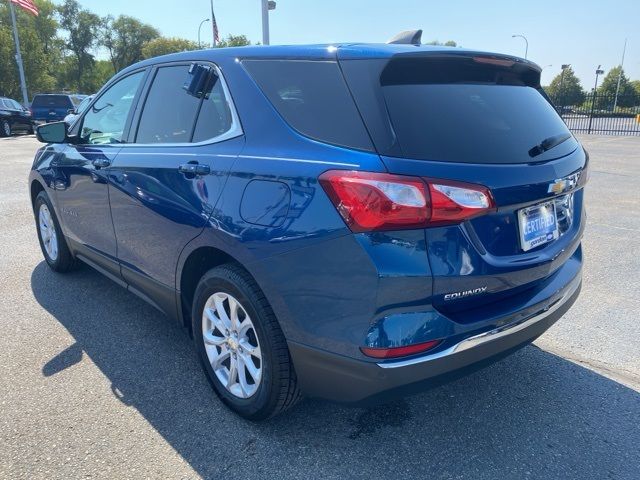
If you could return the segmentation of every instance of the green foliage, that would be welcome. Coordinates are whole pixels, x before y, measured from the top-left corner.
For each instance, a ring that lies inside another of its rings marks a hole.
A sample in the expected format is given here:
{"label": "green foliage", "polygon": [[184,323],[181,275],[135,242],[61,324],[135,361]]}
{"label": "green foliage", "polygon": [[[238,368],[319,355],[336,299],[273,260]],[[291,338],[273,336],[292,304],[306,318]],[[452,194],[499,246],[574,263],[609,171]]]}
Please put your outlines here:
{"label": "green foliage", "polygon": [[[611,108],[613,108],[613,99],[618,91],[617,104],[618,107],[631,107],[636,105],[638,100],[636,90],[624,73],[624,71],[621,66],[618,66],[613,68],[607,73],[598,89],[598,95],[606,96],[611,99],[608,103],[611,103]],[[620,84],[618,90],[618,81],[620,78]]]}
{"label": "green foliage", "polygon": [[141,22],[135,18],[125,15],[121,15],[114,20],[110,15],[103,19],[103,30],[101,44],[106,47],[109,52],[113,69],[112,73],[116,73],[127,66],[137,62],[144,58],[143,51],[144,46],[150,42],[158,38],[160,34],[158,30],[152,26]]}
{"label": "green foliage", "polygon": [[251,43],[245,35],[228,35],[225,39],[220,40],[216,46],[217,48],[232,47],[251,45]]}
{"label": "green foliage", "polygon": [[76,0],[65,0],[58,8],[58,13],[60,20],[60,27],[67,32],[66,49],[74,55],[77,75],[72,88],[77,91],[82,92],[90,91],[91,85],[91,70],[94,66],[94,57],[91,52],[98,44],[98,36],[102,22],[99,16],[81,7]]}
{"label": "green foliage", "polygon": [[198,49],[197,43],[189,40],[178,38],[159,37],[147,42],[142,49],[142,58],[150,58],[162,55],[185,51],[195,50]]}
{"label": "green foliage", "polygon": [[426,43],[423,45],[439,46],[458,47],[457,42],[453,41],[454,40],[449,40],[443,43],[438,41],[439,40],[433,40],[431,41]]}
{"label": "green foliage", "polygon": [[583,103],[585,99],[585,93],[579,80],[570,66],[554,78],[549,86],[545,90],[550,97],[556,104],[564,106],[575,105],[579,105]]}

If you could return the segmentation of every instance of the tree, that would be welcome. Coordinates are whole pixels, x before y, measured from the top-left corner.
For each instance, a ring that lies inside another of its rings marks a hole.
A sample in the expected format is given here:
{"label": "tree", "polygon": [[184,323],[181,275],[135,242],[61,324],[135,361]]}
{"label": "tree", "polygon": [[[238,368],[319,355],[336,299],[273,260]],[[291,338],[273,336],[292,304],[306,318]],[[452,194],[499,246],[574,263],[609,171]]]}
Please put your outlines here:
{"label": "tree", "polygon": [[81,8],[76,0],[66,0],[58,8],[60,20],[60,26],[68,32],[68,38],[65,44],[66,48],[75,56],[77,73],[77,77],[72,87],[80,91],[90,91],[91,87],[90,82],[85,77],[86,72],[92,69],[94,64],[94,58],[91,52],[98,43],[98,35],[101,24],[101,19],[95,14],[85,9]]}
{"label": "tree", "polygon": [[[616,95],[616,91],[618,91],[617,106],[622,107],[630,107],[636,105],[636,91],[631,83],[624,73],[624,71],[620,65],[611,69],[604,78],[598,90],[598,96],[608,97],[604,101],[613,108],[614,99]],[[618,80],[620,77],[620,85],[618,90]]]}
{"label": "tree", "polygon": [[225,38],[219,41],[215,46],[221,48],[228,47],[234,47],[251,45],[251,43],[245,35],[230,35]]}
{"label": "tree", "polygon": [[143,51],[144,45],[160,36],[158,30],[152,26],[141,22],[135,18],[125,15],[121,15],[114,19],[110,15],[103,19],[103,31],[101,39],[101,44],[106,47],[109,53],[114,73],[144,58]]}
{"label": "tree", "polygon": [[[61,44],[57,35],[57,22],[55,18],[55,6],[48,0],[36,0],[40,12],[39,16],[33,16],[16,7],[16,16],[18,32],[21,43],[21,52],[29,96],[42,91],[52,91],[55,87],[55,67],[62,55]],[[17,65],[15,59],[15,48],[8,6],[3,1],[0,5],[0,93],[22,101]]]}
{"label": "tree", "polygon": [[432,41],[425,43],[425,45],[436,46],[440,46],[457,47],[457,42],[453,41],[454,40],[449,40],[443,43],[438,41],[439,40],[432,40]]}
{"label": "tree", "polygon": [[585,93],[579,80],[570,66],[554,78],[551,83],[546,89],[547,93],[551,99],[558,104],[563,106],[574,105],[579,105],[583,103],[585,99]]}
{"label": "tree", "polygon": [[147,42],[142,49],[142,59],[150,58],[162,55],[185,51],[195,50],[198,49],[197,43],[192,41],[180,38],[172,38],[160,37]]}
{"label": "tree", "polygon": [[631,86],[632,85],[636,92],[636,94],[640,100],[640,80],[635,80],[630,82]]}

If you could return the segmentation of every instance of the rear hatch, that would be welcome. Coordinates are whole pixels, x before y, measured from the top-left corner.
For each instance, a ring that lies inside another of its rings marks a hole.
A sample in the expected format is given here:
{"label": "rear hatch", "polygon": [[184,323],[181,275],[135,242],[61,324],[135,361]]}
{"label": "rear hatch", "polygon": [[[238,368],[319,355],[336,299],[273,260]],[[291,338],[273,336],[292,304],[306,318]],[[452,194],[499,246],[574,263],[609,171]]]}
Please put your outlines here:
{"label": "rear hatch", "polygon": [[540,71],[534,64],[515,58],[471,52],[418,51],[414,53],[396,55],[388,59],[341,59],[341,67],[376,148],[390,173],[486,186],[490,190],[494,203],[489,211],[457,224],[435,226],[425,229],[431,267],[434,274],[433,304],[454,319],[465,322],[477,318],[478,305],[492,303],[519,294],[545,281],[577,251],[583,227],[583,186],[586,179],[587,156],[547,99],[539,85]]}
{"label": "rear hatch", "polygon": [[46,95],[36,95],[33,100],[31,107],[32,115],[33,119],[37,121],[59,121],[63,120],[70,110],[76,107],[75,106],[70,95],[61,95],[50,94]]}

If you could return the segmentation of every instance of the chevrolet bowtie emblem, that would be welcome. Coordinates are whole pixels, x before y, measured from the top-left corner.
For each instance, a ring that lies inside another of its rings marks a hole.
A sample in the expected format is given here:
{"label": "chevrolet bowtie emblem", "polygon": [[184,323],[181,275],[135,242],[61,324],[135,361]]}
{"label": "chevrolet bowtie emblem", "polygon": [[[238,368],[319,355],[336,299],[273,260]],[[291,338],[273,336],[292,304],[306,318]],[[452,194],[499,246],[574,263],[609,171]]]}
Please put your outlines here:
{"label": "chevrolet bowtie emblem", "polygon": [[548,193],[559,194],[570,190],[576,186],[579,180],[580,176],[580,172],[573,174],[568,176],[561,179],[557,179],[553,182],[549,184]]}

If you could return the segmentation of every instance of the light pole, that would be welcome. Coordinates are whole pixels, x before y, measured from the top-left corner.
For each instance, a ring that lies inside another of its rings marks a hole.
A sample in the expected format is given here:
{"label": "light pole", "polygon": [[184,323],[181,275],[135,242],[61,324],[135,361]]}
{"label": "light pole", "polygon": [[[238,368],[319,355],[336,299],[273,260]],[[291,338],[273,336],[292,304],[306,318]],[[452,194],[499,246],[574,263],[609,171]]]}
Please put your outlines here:
{"label": "light pole", "polygon": [[208,17],[200,22],[198,30],[198,48],[201,48],[201,29],[203,24],[210,21],[210,20]]}
{"label": "light pole", "polygon": [[595,107],[598,78],[599,75],[604,74],[604,70],[601,69],[601,65],[599,65],[595,72],[596,76],[595,77],[595,83],[594,87],[593,92],[592,106],[589,121],[588,131],[587,133],[591,134],[592,123]]}
{"label": "light pole", "polygon": [[269,10],[275,10],[276,6],[276,2],[272,0],[261,0],[262,12],[262,29],[263,45],[269,45],[269,19],[268,14]]}
{"label": "light pole", "polygon": [[523,35],[518,34],[514,34],[513,36],[512,34],[512,38],[520,38],[524,39],[525,43],[525,54],[524,58],[527,59],[528,51],[528,42],[527,38]]}
{"label": "light pole", "polygon": [[562,64],[561,67],[561,76],[559,89],[558,96],[560,101],[563,97],[562,98],[563,91],[563,82],[564,78],[565,70],[570,67],[570,64]]}

